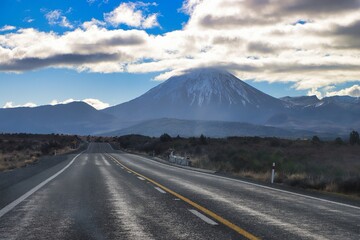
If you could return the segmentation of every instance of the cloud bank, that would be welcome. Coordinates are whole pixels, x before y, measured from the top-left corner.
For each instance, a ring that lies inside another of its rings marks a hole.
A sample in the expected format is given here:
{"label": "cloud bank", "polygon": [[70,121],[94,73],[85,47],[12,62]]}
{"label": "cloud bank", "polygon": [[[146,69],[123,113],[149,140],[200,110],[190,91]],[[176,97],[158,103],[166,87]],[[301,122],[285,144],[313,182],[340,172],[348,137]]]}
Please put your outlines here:
{"label": "cloud bank", "polygon": [[77,102],[81,101],[86,103],[96,109],[99,110],[107,108],[111,105],[107,104],[109,103],[105,103],[98,99],[89,98],[81,100],[76,100],[71,98],[63,101],[53,100],[50,103],[50,105],[67,104],[73,102]]}
{"label": "cloud bank", "polygon": [[338,91],[331,91],[327,92],[326,96],[345,96],[360,97],[360,86],[356,84],[348,88],[342,89]]}
{"label": "cloud bank", "polygon": [[23,104],[24,105],[17,105],[12,102],[6,102],[4,106],[2,107],[5,108],[11,108],[26,107],[35,107],[38,105],[36,104],[31,102]]}
{"label": "cloud bank", "polygon": [[[76,27],[65,33],[45,32],[30,28],[0,34],[0,72],[20,72],[49,67],[74,69],[78,71],[85,71],[106,73],[119,72],[141,73],[150,72],[164,72],[155,79],[163,80],[181,70],[194,67],[214,66],[221,67],[231,71],[240,78],[271,82],[288,82],[293,83],[294,88],[315,93],[318,89],[342,83],[360,80],[360,0],[300,0],[185,0],[181,11],[189,15],[189,19],[181,29],[156,35],[148,34],[145,29],[159,26],[157,13],[149,13],[146,9],[148,4],[137,2],[122,3],[112,11],[104,14],[104,19],[93,19]],[[63,16],[53,12],[49,19],[60,25]],[[127,31],[120,28],[127,25]]]}

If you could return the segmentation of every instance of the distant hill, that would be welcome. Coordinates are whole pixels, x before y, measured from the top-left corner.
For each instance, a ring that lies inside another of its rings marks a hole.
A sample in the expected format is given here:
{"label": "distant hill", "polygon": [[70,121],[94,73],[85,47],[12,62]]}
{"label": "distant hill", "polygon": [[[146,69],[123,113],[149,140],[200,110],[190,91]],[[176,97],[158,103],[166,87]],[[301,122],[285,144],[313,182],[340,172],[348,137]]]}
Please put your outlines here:
{"label": "distant hill", "polygon": [[273,115],[267,122],[267,125],[271,125],[277,127],[281,127],[291,129],[305,129],[320,132],[330,132],[340,134],[348,134],[353,129],[360,130],[360,99],[355,97],[345,96],[338,96],[326,97],[320,100],[314,96],[304,97],[290,97],[282,98],[288,105],[289,110],[285,112]]}
{"label": "distant hill", "polygon": [[279,98],[283,101],[289,104],[290,107],[298,106],[305,107],[307,106],[316,104],[320,102],[320,100],[315,96],[306,96],[292,97],[286,96],[288,97]]}
{"label": "distant hill", "polygon": [[112,126],[120,127],[116,124],[117,120],[114,116],[98,111],[89,105],[83,102],[73,102],[68,104],[61,104],[53,106],[49,105],[31,108],[25,107],[5,109],[0,109],[0,132],[13,133],[52,133],[75,134],[79,134],[86,135],[111,129]]}
{"label": "distant hill", "polygon": [[316,134],[310,131],[292,130],[287,130],[279,128],[265,126],[255,125],[247,123],[216,121],[183,120],[164,118],[162,119],[150,120],[137,124],[133,126],[116,131],[100,134],[103,136],[119,136],[131,134],[139,134],[141,135],[159,137],[162,133],[167,133],[172,136],[176,136],[179,135],[183,137],[198,136],[202,134],[211,137],[243,136],[261,136],[272,137],[274,136],[286,138],[306,138],[311,137]]}

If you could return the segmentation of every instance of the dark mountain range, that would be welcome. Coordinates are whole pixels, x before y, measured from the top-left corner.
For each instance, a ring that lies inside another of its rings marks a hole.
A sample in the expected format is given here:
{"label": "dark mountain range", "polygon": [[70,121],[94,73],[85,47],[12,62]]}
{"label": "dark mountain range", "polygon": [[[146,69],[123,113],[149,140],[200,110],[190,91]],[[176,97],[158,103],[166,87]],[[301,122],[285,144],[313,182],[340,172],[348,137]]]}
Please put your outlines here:
{"label": "dark mountain range", "polygon": [[270,118],[267,122],[268,125],[279,127],[295,129],[303,129],[320,132],[331,132],[341,134],[347,134],[351,129],[360,129],[360,102],[359,98],[347,96],[338,96],[326,97],[320,100],[313,96],[307,97],[297,97],[293,98],[289,97],[282,98],[282,100],[289,104],[289,110],[282,113],[276,114]]}
{"label": "dark mountain range", "polygon": [[136,133],[157,136],[165,132],[177,135],[187,136],[203,134],[210,136],[247,135],[295,137],[308,136],[308,134],[318,134],[326,137],[328,133],[342,135],[348,134],[351,129],[360,130],[360,99],[347,96],[336,96],[319,99],[315,96],[289,97],[278,99],[270,96],[254,88],[225,71],[212,68],[202,68],[187,71],[181,75],[172,77],[147,92],[141,96],[130,101],[99,111],[84,103],[76,102],[62,105],[27,108],[0,109],[0,132],[53,133],[76,134],[86,135],[103,133],[113,135]]}
{"label": "dark mountain range", "polygon": [[307,106],[316,104],[320,102],[320,100],[315,96],[309,96],[291,97],[287,96],[279,99],[289,104],[288,106],[291,107],[298,106],[305,107]]}
{"label": "dark mountain range", "polygon": [[53,106],[49,105],[31,108],[26,107],[5,109],[0,109],[0,132],[13,133],[52,133],[75,134],[91,134],[107,130],[116,124],[117,119],[114,117],[105,113],[98,111],[84,102],[73,102],[68,104],[61,104]]}

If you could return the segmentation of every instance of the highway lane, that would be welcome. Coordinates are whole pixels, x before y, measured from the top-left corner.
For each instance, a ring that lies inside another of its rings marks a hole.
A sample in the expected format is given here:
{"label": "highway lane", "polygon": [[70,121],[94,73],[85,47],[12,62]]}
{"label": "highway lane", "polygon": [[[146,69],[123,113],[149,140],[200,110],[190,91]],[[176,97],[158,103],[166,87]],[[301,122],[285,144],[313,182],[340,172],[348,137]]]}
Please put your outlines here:
{"label": "highway lane", "polygon": [[[108,144],[92,143],[87,151],[77,157],[67,169],[0,218],[0,239],[247,239],[220,220],[225,220],[252,235],[264,239],[360,239],[360,207],[348,206],[278,191],[214,175],[201,173],[161,164],[146,158],[113,150]],[[11,186],[5,189],[0,189],[0,196],[9,196],[0,200],[0,210],[20,196],[18,190],[14,195]],[[42,172],[44,181],[50,175],[71,163],[72,159],[68,159],[53,168],[50,173]],[[25,180],[27,184],[33,186],[39,183],[39,174]],[[201,211],[205,209],[217,215],[219,220]],[[184,201],[184,199],[198,204],[201,209]],[[20,181],[13,187],[23,184]]]}
{"label": "highway lane", "polygon": [[263,239],[360,239],[360,208],[356,206],[348,206],[324,200],[302,196],[249,184],[236,180],[187,170],[158,163],[143,157],[130,154],[116,153],[111,155],[124,165],[143,175],[148,177],[165,186],[222,216],[238,226]]}
{"label": "highway lane", "polygon": [[[117,165],[113,160],[103,153],[102,145],[96,144],[91,144],[88,150],[82,154],[62,173],[0,218],[0,239],[238,239],[237,234],[224,226],[218,225],[211,225],[193,214],[194,209],[163,191],[147,181],[138,177]],[[71,163],[66,161],[63,165]]]}

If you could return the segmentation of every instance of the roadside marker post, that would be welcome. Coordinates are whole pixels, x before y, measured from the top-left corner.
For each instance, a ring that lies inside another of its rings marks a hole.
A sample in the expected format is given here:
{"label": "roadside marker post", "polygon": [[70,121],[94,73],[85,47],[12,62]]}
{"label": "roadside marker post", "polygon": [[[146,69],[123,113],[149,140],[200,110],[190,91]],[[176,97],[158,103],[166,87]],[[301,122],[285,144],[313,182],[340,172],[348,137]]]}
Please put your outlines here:
{"label": "roadside marker post", "polygon": [[275,163],[273,163],[272,168],[271,182],[273,184],[274,183],[275,171]]}

